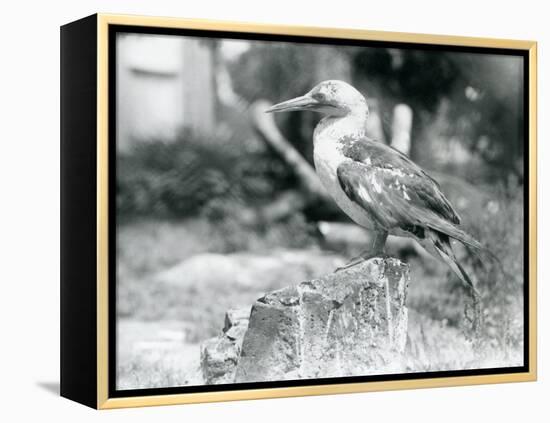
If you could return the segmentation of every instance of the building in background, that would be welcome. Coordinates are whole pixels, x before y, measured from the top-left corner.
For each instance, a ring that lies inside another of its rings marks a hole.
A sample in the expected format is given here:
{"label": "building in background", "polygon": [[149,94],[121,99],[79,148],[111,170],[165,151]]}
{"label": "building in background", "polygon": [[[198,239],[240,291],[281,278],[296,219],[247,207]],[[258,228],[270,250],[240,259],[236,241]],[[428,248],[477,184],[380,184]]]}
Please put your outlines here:
{"label": "building in background", "polygon": [[117,148],[121,151],[126,151],[135,143],[154,139],[169,142],[184,128],[197,132],[208,132],[214,129],[216,105],[215,70],[215,58],[216,46],[212,40],[199,38],[137,34],[128,34],[117,37]]}

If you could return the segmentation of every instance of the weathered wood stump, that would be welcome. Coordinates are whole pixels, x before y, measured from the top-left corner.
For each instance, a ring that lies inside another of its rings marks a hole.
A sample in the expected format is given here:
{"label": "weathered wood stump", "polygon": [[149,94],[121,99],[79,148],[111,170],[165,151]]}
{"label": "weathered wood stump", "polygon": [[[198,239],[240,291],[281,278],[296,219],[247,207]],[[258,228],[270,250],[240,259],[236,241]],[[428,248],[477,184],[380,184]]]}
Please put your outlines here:
{"label": "weathered wood stump", "polygon": [[247,319],[248,309],[228,312],[223,334],[205,342],[201,349],[201,365],[205,383],[226,383],[331,377],[399,372],[404,370],[403,356],[407,335],[407,310],[405,303],[409,274],[408,266],[394,258],[383,259],[375,258],[350,269],[294,285],[269,293],[255,302]]}

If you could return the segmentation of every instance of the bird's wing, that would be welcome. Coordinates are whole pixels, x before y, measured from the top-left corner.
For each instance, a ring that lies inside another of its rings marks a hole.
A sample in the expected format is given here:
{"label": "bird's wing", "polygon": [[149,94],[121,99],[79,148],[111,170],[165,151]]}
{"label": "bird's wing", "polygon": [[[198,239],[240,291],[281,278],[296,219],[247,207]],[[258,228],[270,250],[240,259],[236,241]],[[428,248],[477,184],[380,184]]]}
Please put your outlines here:
{"label": "bird's wing", "polygon": [[[344,149],[343,154],[355,163],[367,166],[369,172],[376,173],[377,178],[388,184],[388,192],[394,192],[397,186],[401,191],[401,198],[407,200],[407,204],[430,210],[441,218],[454,224],[460,224],[460,217],[441,191],[438,182],[434,179],[402,153],[384,144],[363,138],[347,145]],[[403,194],[404,190],[408,193]]]}
{"label": "bird's wing", "polygon": [[337,175],[340,185],[348,197],[366,211],[380,228],[387,230],[399,228],[420,238],[425,236],[424,229],[428,228],[444,233],[476,249],[484,249],[476,240],[456,226],[461,220],[441,191],[438,184],[421,169],[406,157],[386,146],[364,143],[361,147],[351,146],[343,152],[349,159],[338,166]]}

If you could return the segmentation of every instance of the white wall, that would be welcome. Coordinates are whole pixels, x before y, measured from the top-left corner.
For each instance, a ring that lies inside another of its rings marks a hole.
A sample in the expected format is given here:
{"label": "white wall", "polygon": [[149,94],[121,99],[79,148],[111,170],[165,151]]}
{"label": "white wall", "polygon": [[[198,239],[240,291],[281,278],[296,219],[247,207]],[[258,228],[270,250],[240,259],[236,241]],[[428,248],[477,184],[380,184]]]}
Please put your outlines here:
{"label": "white wall", "polygon": [[[117,36],[117,149],[128,150],[134,142],[152,141],[171,141],[176,137],[179,131],[185,128],[203,132],[208,129],[215,133],[214,123],[215,101],[213,50],[208,44],[198,38],[141,34],[125,34]],[[195,69],[202,69],[199,74]]]}
{"label": "white wall", "polygon": [[[1,331],[0,366],[2,401],[0,412],[2,421],[85,421],[238,422],[382,422],[549,422],[549,320],[550,225],[546,218],[550,213],[549,197],[550,175],[549,118],[550,95],[548,89],[550,32],[544,1],[526,0],[519,2],[464,0],[456,2],[398,0],[382,2],[341,0],[334,2],[284,0],[270,1],[171,1],[167,0],[120,2],[97,0],[54,2],[12,0],[3,2],[1,31],[2,61],[0,68],[1,135],[2,235],[0,318]],[[127,410],[97,413],[55,396],[42,386],[58,382],[59,224],[59,25],[97,11],[309,25],[365,28],[369,29],[533,39],[539,40],[540,102],[539,162],[540,204],[539,272],[540,382],[533,383],[376,393]]]}

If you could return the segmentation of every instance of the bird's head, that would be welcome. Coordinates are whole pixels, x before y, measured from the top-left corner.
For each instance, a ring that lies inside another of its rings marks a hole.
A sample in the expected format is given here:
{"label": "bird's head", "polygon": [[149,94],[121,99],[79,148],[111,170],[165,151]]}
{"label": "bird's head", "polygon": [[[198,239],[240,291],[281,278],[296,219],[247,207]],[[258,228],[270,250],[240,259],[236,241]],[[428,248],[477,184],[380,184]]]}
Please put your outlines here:
{"label": "bird's head", "polygon": [[306,110],[319,112],[329,116],[344,116],[355,113],[368,114],[368,107],[365,99],[361,93],[348,83],[338,80],[328,80],[320,83],[303,96],[298,97],[276,104],[269,108],[266,112],[280,112]]}

